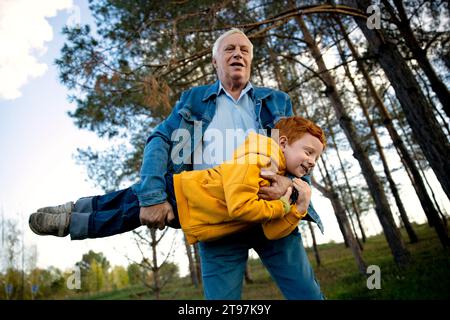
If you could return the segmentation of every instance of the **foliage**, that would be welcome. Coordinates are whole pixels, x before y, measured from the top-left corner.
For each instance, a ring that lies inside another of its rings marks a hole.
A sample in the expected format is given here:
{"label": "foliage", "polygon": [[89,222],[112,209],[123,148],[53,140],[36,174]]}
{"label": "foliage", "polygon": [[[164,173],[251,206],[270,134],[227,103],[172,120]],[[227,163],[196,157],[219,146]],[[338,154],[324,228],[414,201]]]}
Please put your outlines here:
{"label": "foliage", "polygon": [[142,283],[141,282],[141,272],[142,272],[139,264],[135,263],[130,263],[127,268],[127,271],[130,285],[134,285]]}
{"label": "foliage", "polygon": [[110,275],[112,285],[112,289],[120,289],[129,286],[130,282],[129,280],[129,276],[127,270],[122,266],[116,266],[111,270]]}
{"label": "foliage", "polygon": [[81,290],[89,292],[92,291],[99,291],[104,289],[105,283],[105,275],[107,275],[110,267],[110,263],[102,253],[97,253],[91,250],[82,256],[82,260],[75,264],[80,268],[81,272]]}

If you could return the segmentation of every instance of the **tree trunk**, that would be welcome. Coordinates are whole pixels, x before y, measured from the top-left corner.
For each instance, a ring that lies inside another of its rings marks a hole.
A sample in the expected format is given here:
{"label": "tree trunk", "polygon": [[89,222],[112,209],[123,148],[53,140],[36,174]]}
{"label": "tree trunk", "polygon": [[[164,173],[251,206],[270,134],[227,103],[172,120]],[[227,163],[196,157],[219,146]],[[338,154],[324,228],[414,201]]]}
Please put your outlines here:
{"label": "tree trunk", "polygon": [[[369,109],[367,105],[363,100],[362,96],[348,67],[346,64],[344,64],[345,73],[351,84],[353,88],[359,104],[362,110],[370,129],[371,134],[375,142],[377,150],[383,166],[383,168],[398,209],[400,214],[401,219],[406,230],[411,243],[415,243],[418,241],[418,237],[412,227],[408,217],[402,201],[399,194],[398,189],[391,174],[391,171],[388,164],[379,138],[372,120],[369,114]],[[341,59],[342,63],[345,63],[345,57],[343,50],[338,42],[336,42],[337,46]]]}
{"label": "tree trunk", "polygon": [[315,257],[318,268],[319,266],[320,268],[321,262],[317,246],[314,230],[311,222],[309,220],[308,222],[308,226],[312,237],[313,247]]}
{"label": "tree trunk", "polygon": [[153,291],[155,295],[155,299],[158,300],[160,299],[160,293],[161,289],[159,275],[159,270],[157,258],[157,248],[156,229],[151,228],[150,231],[151,237],[152,243],[151,241],[152,253],[152,270],[154,286],[153,287]]}
{"label": "tree trunk", "polygon": [[[328,187],[325,187],[318,184],[315,179],[312,179],[312,183],[324,196],[330,200],[334,210],[339,226],[343,226],[341,230],[344,237],[346,239],[354,257],[359,271],[361,275],[365,275],[367,268],[366,264],[363,259],[361,250],[351,230],[348,218],[342,205],[338,195],[334,190],[332,182],[324,176],[323,181],[325,181]],[[328,177],[328,174],[324,164],[324,168]]]}
{"label": "tree trunk", "polygon": [[[349,180],[341,158],[340,153],[333,128],[330,124],[328,127],[329,134],[335,147],[341,170],[343,173],[345,181],[346,187],[350,196],[352,207],[355,214],[357,218],[358,225],[361,233],[362,238],[362,242],[365,243],[366,241],[366,235],[360,219],[360,211],[355,199],[353,195],[353,192],[349,182]],[[355,230],[355,234],[356,236],[356,232]],[[361,249],[363,248],[361,245]]]}
{"label": "tree trunk", "polygon": [[434,96],[431,94],[429,84],[427,81],[420,72],[417,71],[418,67],[417,67],[413,65],[411,70],[413,71],[415,77],[419,80],[420,80],[419,84],[424,91],[424,94],[430,106],[432,106],[437,118],[440,119],[441,128],[444,132],[445,135],[450,136],[450,126],[446,116],[442,114],[442,110],[439,109],[434,102]]}
{"label": "tree trunk", "polygon": [[359,246],[361,251],[364,249],[362,244],[358,236],[354,223],[353,218],[350,211],[349,210],[345,210],[349,219],[354,236]]}
{"label": "tree trunk", "polygon": [[[439,214],[430,198],[427,190],[423,181],[426,177],[421,166],[420,161],[409,156],[409,155],[403,142],[399,147],[405,148],[405,152],[409,157],[402,157],[402,161],[408,164],[406,167],[409,171],[412,178],[412,184],[416,191],[417,196],[418,196],[430,227],[434,227],[440,241],[444,248],[449,246],[450,241],[449,241],[447,228],[445,224],[441,219]],[[414,151],[414,146],[408,137],[408,135],[404,129],[404,125],[400,119],[400,127],[402,130],[403,134],[410,149]],[[393,102],[391,101],[392,108],[395,118],[401,119],[396,112]],[[421,177],[420,171],[423,173]],[[417,165],[414,163],[414,159]]]}
{"label": "tree trunk", "polygon": [[198,283],[202,283],[202,278],[200,256],[199,254],[198,243],[197,243],[193,245],[194,249],[195,264],[196,268],[197,279]]}
{"label": "tree trunk", "polygon": [[189,270],[191,279],[191,283],[193,284],[196,289],[199,285],[198,278],[196,271],[195,263],[194,259],[192,255],[192,250],[191,246],[188,242],[185,236],[183,236],[183,238],[186,250],[187,258],[188,256]]}
{"label": "tree trunk", "polygon": [[443,213],[437,201],[436,196],[426,176],[422,165],[418,161],[418,166],[424,181],[428,187],[431,193],[435,207],[437,211],[445,229],[446,234],[448,235],[448,223],[446,215]]}
{"label": "tree trunk", "polygon": [[[344,243],[346,248],[349,248],[349,243],[348,236],[346,233],[346,228],[342,225],[342,221],[339,219],[337,219],[338,225],[340,230],[343,237]],[[330,177],[329,177],[324,173],[322,172],[321,168],[317,163],[317,169],[319,170],[324,181],[331,181]],[[342,208],[343,208],[342,204],[338,206],[334,206],[333,204],[333,208],[337,207]],[[321,159],[321,160],[324,165],[324,169],[325,167],[325,163],[323,159]],[[328,182],[328,188],[332,188],[331,187]],[[325,192],[320,192],[325,196],[327,196],[323,193]],[[329,197],[330,201],[332,200]],[[345,210],[344,213],[342,214],[345,214]]]}
{"label": "tree trunk", "polygon": [[[369,29],[366,25],[366,20],[355,18],[356,22],[364,34],[369,44],[369,48],[376,57],[393,87],[417,142],[418,142],[442,186],[446,194],[450,199],[450,172],[449,168],[450,150],[450,144],[447,138],[441,129],[433,113],[432,107],[428,104],[419,86],[410,69],[394,44],[388,40],[382,29]],[[365,0],[347,0],[347,2],[366,13],[366,10],[369,5],[369,1]]]}
{"label": "tree trunk", "polygon": [[257,66],[254,66],[256,70],[261,83],[261,86],[265,86],[264,78],[262,74],[262,72],[260,66],[256,65]]}
{"label": "tree trunk", "polygon": [[344,131],[354,152],[354,156],[359,162],[364,176],[375,203],[375,210],[382,226],[387,240],[396,263],[400,266],[408,264],[410,260],[410,255],[404,244],[400,233],[395,224],[384,190],[367,154],[360,142],[358,135],[350,117],[345,110],[338,94],[334,80],[326,67],[321,54],[316,44],[306,26],[301,15],[297,15],[296,20],[303,33],[305,40],[317,64],[322,79],[327,85],[326,94],[332,104],[341,127]]}
{"label": "tree trunk", "polygon": [[272,64],[276,81],[277,81],[278,87],[281,91],[287,92],[288,91],[288,87],[287,87],[285,78],[282,73],[279,66],[277,61],[277,57],[272,49],[268,44],[267,47]]}
{"label": "tree trunk", "polygon": [[444,246],[448,246],[448,238],[447,233],[439,220],[439,215],[434,206],[428,194],[426,187],[416,166],[402,139],[395,128],[392,122],[392,118],[389,113],[384,103],[378,93],[363,63],[360,58],[359,54],[348,36],[347,32],[340,19],[336,19],[342,32],[341,33],[347,43],[348,47],[352,53],[353,58],[357,63],[359,71],[362,73],[375,104],[379,111],[386,129],[387,129],[401,159],[405,166],[405,168],[413,178],[411,181],[427,218],[430,223],[435,225],[436,232],[441,242]]}
{"label": "tree trunk", "polygon": [[410,24],[403,6],[402,1],[398,0],[393,0],[398,14],[398,18],[395,11],[388,1],[382,0],[383,3],[390,14],[394,23],[395,23],[403,37],[406,44],[410,50],[414,58],[424,72],[428,79],[432,88],[442,105],[447,117],[450,117],[450,94],[446,86],[437,75],[428,58],[425,50],[421,48],[410,26]]}
{"label": "tree trunk", "polygon": [[[336,182],[335,191],[338,195],[341,200],[341,203],[343,207],[345,215],[348,217],[348,221],[350,222],[352,233],[355,239],[361,250],[363,250],[363,247],[357,233],[351,213],[351,209],[350,211],[347,204],[346,194],[342,189],[340,185],[337,176],[336,178]],[[335,170],[331,162],[327,161],[330,162],[331,170],[328,170],[326,167],[325,155],[322,155],[322,160],[325,168],[327,172],[327,177],[331,182],[331,178],[328,174],[329,171],[334,172],[338,171],[336,170]],[[336,150],[338,150],[337,147],[336,145]],[[328,122],[328,117],[327,120]],[[330,125],[329,128],[331,127]]]}

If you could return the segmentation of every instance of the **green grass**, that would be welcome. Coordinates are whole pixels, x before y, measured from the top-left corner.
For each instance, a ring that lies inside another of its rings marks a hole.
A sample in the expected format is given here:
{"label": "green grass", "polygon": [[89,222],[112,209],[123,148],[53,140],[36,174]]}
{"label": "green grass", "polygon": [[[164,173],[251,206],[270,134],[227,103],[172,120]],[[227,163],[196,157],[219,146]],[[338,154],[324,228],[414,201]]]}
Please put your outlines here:
{"label": "green grass", "polygon": [[[450,299],[450,258],[449,251],[442,248],[433,229],[425,225],[413,225],[420,241],[415,244],[406,244],[412,256],[412,263],[408,267],[401,269],[396,266],[384,236],[380,235],[368,238],[364,246],[363,257],[367,265],[378,265],[381,270],[381,289],[368,290],[366,283],[368,276],[360,276],[350,249],[345,248],[344,244],[330,243],[318,246],[322,265],[318,267],[311,249],[307,249],[308,256],[315,272],[316,276],[327,299],[379,299]],[[250,267],[254,283],[244,285],[242,298],[250,300],[283,299],[282,295],[259,259],[249,259]],[[161,294],[161,299],[203,299],[202,290],[191,285],[188,276],[172,283],[168,283]],[[76,299],[155,299],[148,289],[140,285],[119,290],[91,295],[77,296]],[[407,234],[402,230],[403,238],[407,240]]]}
{"label": "green grass", "polygon": [[[123,289],[87,295],[79,295],[72,297],[72,299],[89,300],[118,300],[141,299],[154,299],[154,296],[147,287],[140,285],[132,286]],[[190,284],[190,280],[187,278],[182,278],[167,284],[163,289],[160,295],[160,299],[167,300],[199,300],[203,299],[202,288],[196,288]]]}
{"label": "green grass", "polygon": [[[449,250],[444,250],[437,238],[436,233],[427,225],[413,225],[420,241],[415,244],[405,243],[411,253],[412,261],[411,265],[403,269],[398,268],[394,262],[387,243],[383,235],[379,235],[368,239],[364,246],[363,257],[367,265],[379,265],[381,272],[381,289],[368,290],[366,283],[367,278],[359,275],[351,252],[342,244],[336,244],[323,249],[319,247],[322,263],[320,267],[315,264],[313,253],[309,250],[309,256],[324,293],[330,299],[450,299],[450,269]],[[402,230],[403,239],[408,239],[406,233]]]}

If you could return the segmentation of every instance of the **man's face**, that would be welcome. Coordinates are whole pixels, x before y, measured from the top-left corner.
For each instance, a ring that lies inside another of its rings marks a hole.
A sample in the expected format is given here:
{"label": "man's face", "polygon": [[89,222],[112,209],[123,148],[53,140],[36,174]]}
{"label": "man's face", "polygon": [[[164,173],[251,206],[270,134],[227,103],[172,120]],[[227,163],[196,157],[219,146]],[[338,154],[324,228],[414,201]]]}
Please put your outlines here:
{"label": "man's face", "polygon": [[252,57],[251,54],[251,43],[244,35],[237,33],[230,35],[222,40],[217,51],[216,57],[213,57],[213,64],[216,68],[218,77],[224,86],[232,85],[233,86],[244,86],[249,81]]}
{"label": "man's face", "polygon": [[281,142],[281,136],[280,139],[280,145],[286,160],[287,171],[299,178],[310,173],[314,167],[316,162],[323,150],[323,145],[319,139],[309,133],[305,133],[301,138],[296,140],[288,145],[289,141]]}

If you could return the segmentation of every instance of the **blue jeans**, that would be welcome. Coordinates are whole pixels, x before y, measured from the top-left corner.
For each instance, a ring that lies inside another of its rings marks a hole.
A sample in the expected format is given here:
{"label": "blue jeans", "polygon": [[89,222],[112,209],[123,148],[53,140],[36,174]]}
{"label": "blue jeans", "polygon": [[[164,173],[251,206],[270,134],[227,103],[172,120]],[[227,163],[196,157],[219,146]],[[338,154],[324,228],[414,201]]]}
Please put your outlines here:
{"label": "blue jeans", "polygon": [[71,215],[70,234],[72,240],[79,240],[89,238],[96,238],[105,237],[129,231],[137,228],[141,225],[139,217],[139,213],[140,209],[138,200],[131,188],[113,192],[98,196],[82,198],[75,203],[75,208]]}
{"label": "blue jeans", "polygon": [[319,300],[324,299],[311,267],[298,230],[296,230],[287,237],[277,240],[269,240],[265,238],[261,226],[258,225],[244,232],[211,242],[199,242],[204,292],[206,299],[236,300],[241,298],[243,280],[249,249],[253,248],[257,252],[265,266],[280,289],[286,299],[295,300]]}

